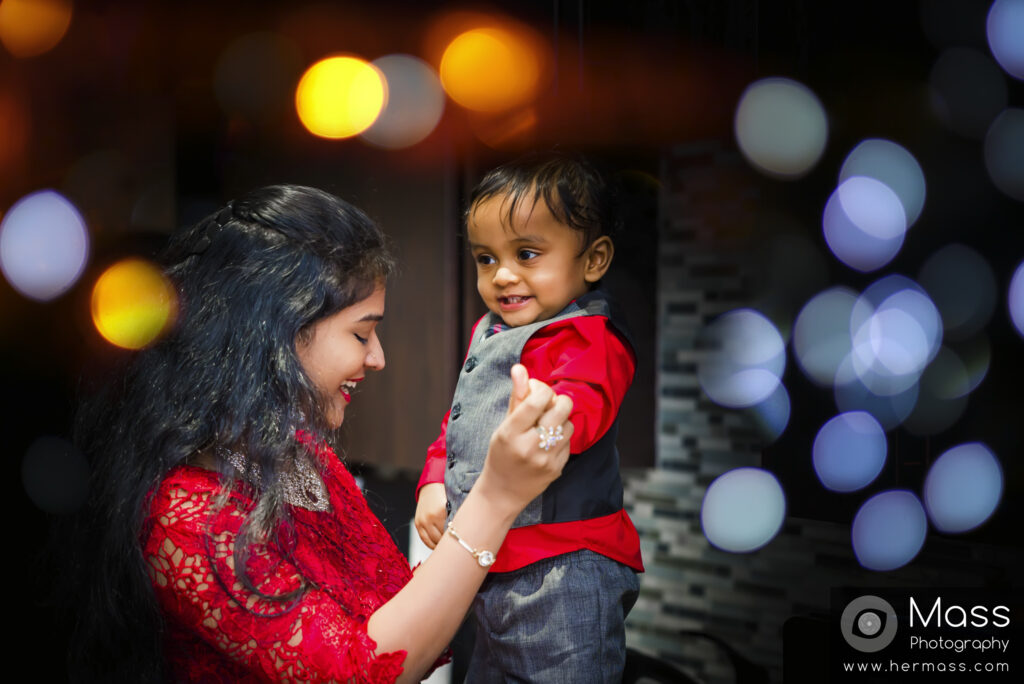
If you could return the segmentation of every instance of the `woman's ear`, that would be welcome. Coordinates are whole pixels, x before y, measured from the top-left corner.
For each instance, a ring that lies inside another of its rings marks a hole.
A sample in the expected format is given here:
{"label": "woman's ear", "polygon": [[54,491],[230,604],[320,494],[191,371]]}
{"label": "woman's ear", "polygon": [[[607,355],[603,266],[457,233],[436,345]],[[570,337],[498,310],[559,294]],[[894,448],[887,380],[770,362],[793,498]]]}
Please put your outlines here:
{"label": "woman's ear", "polygon": [[585,260],[585,267],[584,278],[587,283],[594,283],[600,280],[605,274],[610,266],[614,253],[614,244],[609,236],[600,236],[587,249],[584,255]]}

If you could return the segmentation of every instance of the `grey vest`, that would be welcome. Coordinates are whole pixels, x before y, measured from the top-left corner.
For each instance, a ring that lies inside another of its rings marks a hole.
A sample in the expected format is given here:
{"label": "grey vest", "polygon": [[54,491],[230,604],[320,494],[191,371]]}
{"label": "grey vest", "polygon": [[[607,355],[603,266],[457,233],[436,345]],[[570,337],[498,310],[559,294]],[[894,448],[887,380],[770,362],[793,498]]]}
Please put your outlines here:
{"label": "grey vest", "polygon": [[[610,319],[617,330],[624,331],[624,327],[612,313],[612,308],[602,292],[598,290],[581,297],[552,318],[485,336],[488,329],[502,320],[489,312],[477,326],[455,390],[447,427],[447,459],[445,483],[451,515],[456,511],[477,479],[484,463],[492,434],[506,414],[512,387],[509,370],[520,358],[523,347],[533,334],[551,323],[579,316],[603,316]],[[566,522],[596,518],[622,510],[623,498],[618,455],[615,444],[619,421],[617,417],[611,427],[589,450],[571,456],[560,477],[518,516],[513,528],[540,523]]]}

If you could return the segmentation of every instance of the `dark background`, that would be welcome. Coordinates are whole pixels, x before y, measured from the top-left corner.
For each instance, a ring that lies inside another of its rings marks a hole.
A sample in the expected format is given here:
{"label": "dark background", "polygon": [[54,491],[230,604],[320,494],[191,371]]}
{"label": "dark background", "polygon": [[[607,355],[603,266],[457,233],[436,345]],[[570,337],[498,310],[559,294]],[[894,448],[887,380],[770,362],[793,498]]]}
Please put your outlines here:
{"label": "dark background", "polygon": [[[42,56],[20,60],[0,51],[0,212],[28,193],[48,186],[62,191],[82,209],[94,238],[88,269],[74,289],[51,303],[31,302],[0,282],[0,344],[6,464],[4,499],[11,532],[9,591],[19,596],[11,613],[18,656],[31,656],[39,680],[62,678],[62,630],[43,601],[54,570],[41,553],[51,517],[31,503],[21,484],[22,458],[31,443],[41,435],[67,436],[80,379],[100,376],[122,354],[99,339],[88,317],[89,287],[103,268],[125,254],[152,255],[170,232],[248,188],[273,182],[319,185],[366,209],[394,239],[402,271],[389,290],[388,321],[381,327],[389,365],[352,407],[343,438],[350,463],[372,483],[370,498],[401,541],[413,503],[408,493],[448,403],[470,326],[482,312],[461,242],[460,217],[466,193],[484,171],[530,147],[562,145],[603,158],[623,181],[631,229],[621,238],[612,285],[626,301],[640,349],[639,376],[623,415],[628,468],[656,466],[657,256],[661,162],[674,146],[714,140],[733,150],[732,114],[743,88],[758,77],[787,76],[808,85],[824,103],[830,123],[826,155],[805,178],[786,182],[750,175],[760,212],[784,211],[821,245],[820,216],[845,154],[864,137],[891,138],[915,153],[929,182],[926,206],[899,256],[885,271],[914,275],[925,257],[953,240],[982,252],[996,273],[1001,300],[989,325],[993,364],[959,423],[930,440],[891,432],[889,464],[874,487],[913,486],[937,454],[964,441],[984,440],[1002,460],[1007,482],[1003,502],[990,523],[969,537],[987,544],[1019,545],[1021,474],[1018,445],[1024,376],[1016,359],[1022,345],[1006,314],[1005,291],[1024,252],[1024,205],[1002,195],[987,178],[979,142],[945,130],[929,106],[928,73],[943,48],[957,44],[986,52],[983,2],[758,2],[752,1],[502,2],[489,4],[355,3],[76,3],[71,29],[58,46]],[[290,108],[259,122],[225,114],[215,98],[211,76],[220,53],[236,38],[256,30],[277,30],[297,45],[302,67],[331,52],[346,51],[369,58],[402,51],[431,60],[425,35],[446,10],[500,11],[529,25],[550,42],[556,60],[536,106],[537,125],[492,147],[477,138],[479,122],[450,100],[438,130],[409,150],[385,151],[355,140],[327,141],[306,134]],[[808,450],[816,429],[833,413],[827,395],[805,382],[792,362],[785,377],[793,400],[793,418],[765,461],[788,491],[791,516],[848,521],[860,499],[823,492],[808,464],[785,455]],[[872,281],[831,260],[829,281],[861,289]],[[1023,84],[1006,76],[1009,106],[1024,106]]]}

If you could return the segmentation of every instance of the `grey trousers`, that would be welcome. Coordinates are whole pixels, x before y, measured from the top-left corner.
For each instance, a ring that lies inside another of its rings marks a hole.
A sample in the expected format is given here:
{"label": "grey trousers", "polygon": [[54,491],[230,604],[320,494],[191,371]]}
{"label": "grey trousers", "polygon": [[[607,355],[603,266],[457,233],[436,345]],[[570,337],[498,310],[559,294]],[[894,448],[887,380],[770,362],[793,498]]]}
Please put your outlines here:
{"label": "grey trousers", "polygon": [[516,571],[491,574],[474,600],[473,608],[477,623],[476,640],[466,679],[469,684],[481,684],[521,682],[563,684],[620,684],[625,660],[624,620],[637,599],[639,584],[636,573],[629,567],[589,550],[582,550],[542,560]]}

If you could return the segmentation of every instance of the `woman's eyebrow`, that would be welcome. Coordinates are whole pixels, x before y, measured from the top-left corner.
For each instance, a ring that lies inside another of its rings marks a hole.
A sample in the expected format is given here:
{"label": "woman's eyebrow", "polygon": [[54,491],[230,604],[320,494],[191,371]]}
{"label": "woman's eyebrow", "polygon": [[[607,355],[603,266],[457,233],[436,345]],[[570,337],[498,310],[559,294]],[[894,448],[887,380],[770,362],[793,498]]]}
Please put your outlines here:
{"label": "woman's eyebrow", "polygon": [[383,314],[372,313],[368,313],[356,321],[361,322],[372,321],[379,322],[383,320],[384,318]]}

